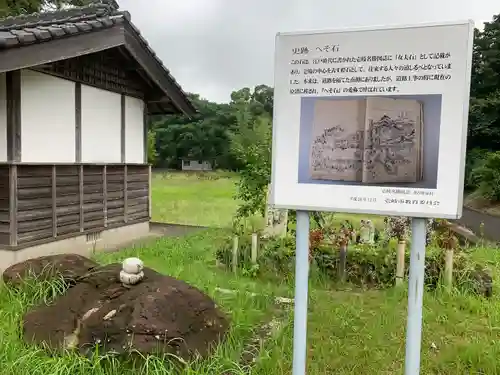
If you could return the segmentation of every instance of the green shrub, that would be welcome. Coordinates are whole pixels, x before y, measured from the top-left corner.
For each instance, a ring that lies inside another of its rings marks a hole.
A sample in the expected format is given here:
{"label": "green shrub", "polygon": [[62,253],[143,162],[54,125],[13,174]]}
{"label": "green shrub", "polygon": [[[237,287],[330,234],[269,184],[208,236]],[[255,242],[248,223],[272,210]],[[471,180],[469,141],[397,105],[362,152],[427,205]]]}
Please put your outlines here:
{"label": "green shrub", "polygon": [[[251,236],[245,235],[239,236],[238,245],[238,267],[242,268],[250,264],[251,254]],[[225,239],[219,247],[216,253],[216,259],[223,264],[228,267],[232,267],[233,259],[233,238],[234,237],[230,236],[226,239]]]}
{"label": "green shrub", "polygon": [[[395,283],[396,257],[395,244],[391,242],[390,246],[353,245],[349,247],[347,255],[346,276],[346,282],[362,287],[379,288],[392,287]],[[285,281],[293,280],[295,261],[295,238],[290,236],[270,239],[261,245],[257,266],[251,264],[251,236],[240,236],[239,245],[239,268],[243,270],[243,274],[254,276],[259,274]],[[454,285],[462,291],[478,291],[483,293],[485,285],[478,285],[478,278],[481,274],[483,267],[472,260],[470,254],[466,251],[456,251],[454,261]],[[312,262],[312,266],[329,279],[335,281],[337,277],[339,261],[339,251],[333,246],[323,245],[311,249],[309,255]],[[439,286],[444,269],[444,250],[434,246],[429,246],[426,251],[425,268],[425,283],[427,287],[433,289]],[[232,266],[232,238],[228,238],[216,253],[217,259],[228,267]],[[408,245],[406,253],[406,276],[408,277],[410,257]]]}
{"label": "green shrub", "polygon": [[500,152],[490,152],[487,156],[482,165],[474,170],[474,175],[477,180],[479,186],[478,190],[482,197],[491,201],[500,201]]}
{"label": "green shrub", "polygon": [[467,152],[465,168],[464,185],[465,190],[469,191],[473,191],[478,189],[480,183],[478,173],[477,173],[479,168],[482,167],[488,155],[488,150],[482,149],[473,149]]}

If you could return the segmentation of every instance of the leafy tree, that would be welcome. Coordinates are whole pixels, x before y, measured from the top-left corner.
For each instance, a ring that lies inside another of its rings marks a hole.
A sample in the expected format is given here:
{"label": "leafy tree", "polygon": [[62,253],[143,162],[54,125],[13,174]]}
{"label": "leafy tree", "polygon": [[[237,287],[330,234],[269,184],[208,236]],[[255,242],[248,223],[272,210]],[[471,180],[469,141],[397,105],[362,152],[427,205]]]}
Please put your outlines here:
{"label": "leafy tree", "polygon": [[65,6],[80,6],[97,1],[87,0],[0,0],[0,17],[13,16],[38,12],[44,10],[60,9]]}
{"label": "leafy tree", "polygon": [[147,137],[147,151],[148,163],[153,164],[155,163],[158,156],[156,149],[156,133],[151,128],[148,132]]}
{"label": "leafy tree", "polygon": [[232,152],[243,165],[240,171],[240,178],[236,198],[243,202],[238,209],[237,214],[238,217],[248,217],[256,213],[260,213],[263,217],[265,214],[267,195],[267,188],[270,181],[271,167],[271,130],[272,130],[270,118],[266,116],[258,117],[249,124],[245,123],[241,123],[238,131],[231,136],[231,144]]}
{"label": "leafy tree", "polygon": [[477,168],[475,172],[477,180],[479,183],[479,191],[483,197],[492,201],[500,201],[500,152],[496,151],[488,154],[482,165],[478,168]]}
{"label": "leafy tree", "polygon": [[483,31],[475,30],[471,84],[471,98],[469,120],[469,126],[468,149],[479,148],[494,150],[500,150],[500,38],[500,15],[496,15],[491,22],[486,22]]}
{"label": "leafy tree", "polygon": [[230,104],[220,104],[206,100],[195,94],[188,94],[198,112],[192,119],[182,116],[163,116],[155,120],[156,148],[158,153],[157,164],[173,168],[180,168],[181,159],[211,160],[218,168],[234,170],[238,170],[244,166],[242,161],[230,150],[230,140],[232,135],[240,131],[241,124],[251,124],[258,118],[262,116],[270,118],[272,115],[273,89],[265,85],[259,85],[254,88],[243,88],[232,93]]}

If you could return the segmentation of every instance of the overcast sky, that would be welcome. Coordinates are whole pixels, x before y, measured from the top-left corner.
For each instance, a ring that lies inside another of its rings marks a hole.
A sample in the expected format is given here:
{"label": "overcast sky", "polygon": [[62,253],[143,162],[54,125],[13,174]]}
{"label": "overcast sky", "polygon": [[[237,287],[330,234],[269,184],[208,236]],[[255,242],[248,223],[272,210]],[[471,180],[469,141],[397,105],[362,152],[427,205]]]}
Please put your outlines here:
{"label": "overcast sky", "polygon": [[469,19],[474,19],[478,26],[484,21],[489,21],[494,14],[500,13],[500,0],[212,0],[118,0],[122,10],[127,10],[131,13],[132,21],[139,29],[176,79],[186,91],[198,93],[203,97],[215,101],[228,101],[231,91],[247,86],[252,87],[262,83],[272,85],[273,75],[274,37],[277,32],[317,29],[331,29],[355,26],[383,25]]}

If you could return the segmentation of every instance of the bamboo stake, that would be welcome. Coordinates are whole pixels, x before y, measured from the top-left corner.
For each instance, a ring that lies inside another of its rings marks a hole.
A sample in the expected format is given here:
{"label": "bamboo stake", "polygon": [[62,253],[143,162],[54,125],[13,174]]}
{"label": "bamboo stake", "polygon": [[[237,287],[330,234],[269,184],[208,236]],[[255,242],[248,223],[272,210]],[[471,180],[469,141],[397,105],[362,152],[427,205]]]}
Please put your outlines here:
{"label": "bamboo stake", "polygon": [[256,233],[252,233],[251,255],[251,257],[252,264],[257,264],[258,250],[258,234]]}
{"label": "bamboo stake", "polygon": [[347,241],[342,243],[341,243],[340,247],[339,266],[339,270],[338,268],[339,275],[338,275],[340,282],[344,282],[345,281],[346,273],[347,251]]}
{"label": "bamboo stake", "polygon": [[232,269],[235,274],[237,273],[238,265],[238,254],[239,240],[238,236],[234,236],[233,239],[232,261]]}
{"label": "bamboo stake", "polygon": [[396,285],[398,286],[402,284],[403,284],[405,271],[405,257],[406,241],[404,240],[399,240],[397,245],[396,262]]}
{"label": "bamboo stake", "polygon": [[449,292],[452,290],[453,282],[453,270],[454,252],[454,248],[450,248],[445,250],[445,284],[446,288]]}

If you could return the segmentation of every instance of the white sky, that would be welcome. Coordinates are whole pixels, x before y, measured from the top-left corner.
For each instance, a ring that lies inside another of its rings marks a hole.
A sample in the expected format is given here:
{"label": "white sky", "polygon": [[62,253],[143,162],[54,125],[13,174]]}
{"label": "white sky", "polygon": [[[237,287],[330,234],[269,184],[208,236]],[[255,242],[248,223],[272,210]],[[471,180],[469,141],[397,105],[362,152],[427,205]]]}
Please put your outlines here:
{"label": "white sky", "polygon": [[120,10],[127,10],[131,13],[132,21],[141,31],[152,47],[184,89],[214,101],[228,101],[231,91],[247,86],[252,87],[261,83],[272,85],[273,75],[274,37],[277,32],[316,29],[332,29],[345,27],[474,19],[478,26],[500,12],[500,0],[287,0],[119,0]]}

